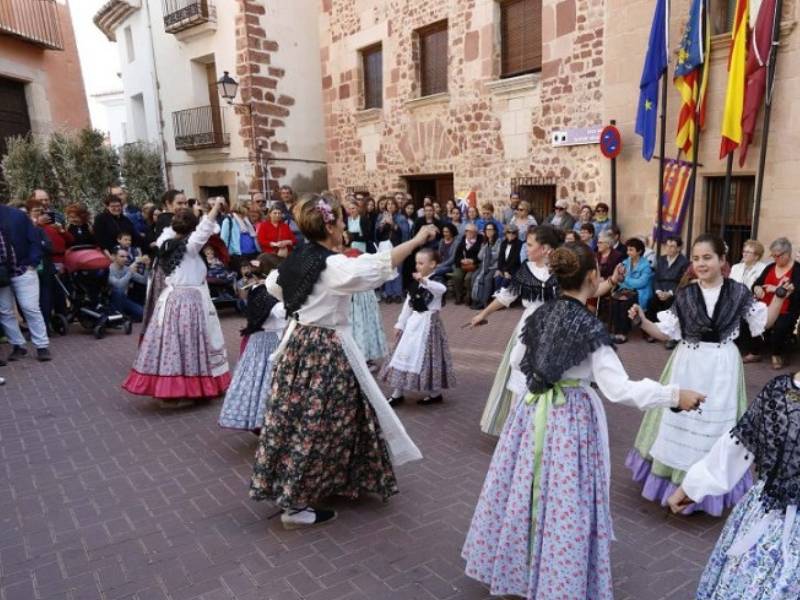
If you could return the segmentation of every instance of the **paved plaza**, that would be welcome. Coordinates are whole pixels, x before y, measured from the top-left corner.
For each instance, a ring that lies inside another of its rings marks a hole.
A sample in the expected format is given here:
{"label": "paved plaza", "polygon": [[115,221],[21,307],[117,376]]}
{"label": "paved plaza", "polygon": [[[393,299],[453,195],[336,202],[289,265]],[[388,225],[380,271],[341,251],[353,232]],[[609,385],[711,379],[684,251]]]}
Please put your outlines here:
{"label": "paved plaza", "polygon": [[[0,589],[2,600],[118,600],[300,600],[477,600],[489,598],[486,588],[464,576],[460,550],[495,442],[479,432],[478,420],[499,359],[520,311],[511,310],[492,316],[491,325],[472,332],[459,326],[474,312],[448,304],[443,313],[461,385],[447,393],[444,405],[422,408],[411,401],[397,410],[425,458],[397,469],[401,493],[385,504],[375,497],[337,504],[339,520],[312,531],[284,531],[272,505],[250,501],[247,494],[255,436],[217,428],[219,401],[176,411],[160,409],[156,401],[128,396],[119,387],[136,354],[136,337],[113,333],[99,342],[75,326],[69,336],[52,340],[54,362],[44,365],[28,359],[0,369],[9,382],[0,389]],[[612,550],[616,600],[692,599],[700,572],[720,531],[723,520],[702,516],[676,518],[640,497],[622,463],[641,419],[636,409],[608,405],[613,467],[612,504],[617,540]],[[669,354],[659,345],[647,345],[637,338],[619,351],[633,377],[657,376]],[[232,362],[237,358],[239,317],[229,314],[222,316]],[[750,396],[772,375],[764,364],[746,366]],[[383,307],[387,330],[393,324],[399,305]]]}

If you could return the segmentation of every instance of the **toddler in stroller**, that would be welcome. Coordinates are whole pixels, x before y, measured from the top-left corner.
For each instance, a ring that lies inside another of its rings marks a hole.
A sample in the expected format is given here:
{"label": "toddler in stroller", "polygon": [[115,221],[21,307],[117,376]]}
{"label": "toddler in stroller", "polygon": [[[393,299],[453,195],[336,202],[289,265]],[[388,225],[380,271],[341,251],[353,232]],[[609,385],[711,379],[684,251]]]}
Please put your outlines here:
{"label": "toddler in stroller", "polygon": [[65,315],[56,314],[53,319],[53,326],[59,334],[64,335],[70,323],[77,321],[87,330],[91,330],[97,339],[101,339],[108,328],[121,329],[127,334],[131,333],[132,323],[127,317],[112,307],[110,303],[110,293],[108,285],[108,269],[111,261],[101,249],[90,246],[74,246],[65,251],[64,270],[57,282],[62,288],[67,299],[67,311]]}
{"label": "toddler in stroller", "polygon": [[236,273],[228,268],[225,263],[218,255],[214,247],[210,244],[203,247],[203,253],[207,266],[207,274],[206,279],[213,305],[218,309],[237,305]]}

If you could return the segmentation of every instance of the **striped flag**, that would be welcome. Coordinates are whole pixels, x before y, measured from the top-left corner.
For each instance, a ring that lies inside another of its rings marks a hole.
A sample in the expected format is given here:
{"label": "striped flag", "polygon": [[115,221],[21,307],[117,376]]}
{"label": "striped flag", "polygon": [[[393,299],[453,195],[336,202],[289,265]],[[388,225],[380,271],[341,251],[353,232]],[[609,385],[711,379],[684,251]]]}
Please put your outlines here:
{"label": "striped flag", "polygon": [[731,48],[728,65],[728,78],[721,133],[720,158],[724,158],[735,150],[741,144],[743,135],[742,122],[744,100],[749,18],[749,0],[737,0],[734,23],[731,35]]}
{"label": "striped flag", "polygon": [[689,162],[670,159],[665,161],[664,170],[664,191],[661,205],[662,215],[662,227],[660,233],[658,229],[658,216],[654,222],[653,237],[662,241],[672,235],[680,235],[683,225],[685,209],[688,204],[687,199],[691,197],[692,186],[691,179],[692,164]]}
{"label": "striped flag", "polygon": [[710,69],[703,69],[703,65],[708,59],[710,51],[710,24],[704,0],[693,0],[678,54],[673,83],[681,98],[681,105],[679,110],[676,143],[677,147],[684,152],[689,160],[693,160],[695,141],[695,113],[699,110],[698,118],[700,130],[704,127],[706,107],[706,94]]}

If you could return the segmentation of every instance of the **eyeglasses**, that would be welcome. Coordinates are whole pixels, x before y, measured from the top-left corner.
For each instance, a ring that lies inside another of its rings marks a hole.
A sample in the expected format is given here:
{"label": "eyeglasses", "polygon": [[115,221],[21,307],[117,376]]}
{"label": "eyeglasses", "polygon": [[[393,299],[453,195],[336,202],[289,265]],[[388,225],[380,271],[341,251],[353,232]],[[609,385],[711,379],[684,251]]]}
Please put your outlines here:
{"label": "eyeglasses", "polygon": [[556,205],[555,210],[558,211],[564,210],[564,208],[559,206],[557,206]]}
{"label": "eyeglasses", "polygon": [[777,260],[782,257],[788,254],[787,252],[785,252],[776,254],[775,253],[771,253],[771,257],[773,260]]}
{"label": "eyeglasses", "polygon": [[595,212],[600,212],[604,213],[608,211],[604,208],[597,208],[596,207]]}
{"label": "eyeglasses", "polygon": [[519,212],[525,211],[525,209],[520,207],[515,209],[518,213]]}

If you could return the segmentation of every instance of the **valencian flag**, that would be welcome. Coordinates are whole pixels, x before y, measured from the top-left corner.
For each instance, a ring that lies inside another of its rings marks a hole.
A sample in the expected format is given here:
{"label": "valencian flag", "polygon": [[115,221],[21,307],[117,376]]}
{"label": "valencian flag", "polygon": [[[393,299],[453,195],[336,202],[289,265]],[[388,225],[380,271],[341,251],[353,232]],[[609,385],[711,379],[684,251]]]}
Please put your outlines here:
{"label": "valencian flag", "polygon": [[711,39],[709,18],[705,8],[706,0],[693,0],[678,56],[673,83],[681,98],[681,105],[678,116],[676,144],[686,155],[689,160],[693,159],[695,140],[695,112],[699,110],[698,119],[700,129],[704,128],[706,108],[706,94],[710,69],[703,69],[703,63],[708,60]]}
{"label": "valencian flag", "polygon": [[652,158],[655,145],[659,88],[658,83],[667,70],[668,58],[668,12],[666,0],[656,0],[656,6],[650,33],[649,42],[642,73],[640,84],[640,93],[636,123],[635,132],[643,138],[642,155],[648,161]]}
{"label": "valencian flag", "polygon": [[669,159],[665,161],[663,185],[663,193],[661,205],[662,215],[662,224],[661,231],[658,230],[658,221],[654,222],[653,237],[662,241],[673,235],[680,235],[683,225],[685,210],[688,204],[687,199],[692,197],[693,183],[691,179],[692,163],[683,161]]}
{"label": "valencian flag", "polygon": [[742,141],[742,119],[744,103],[745,73],[747,58],[747,43],[749,19],[748,0],[737,0],[733,28],[731,34],[732,38],[728,67],[728,78],[721,133],[720,158],[724,158],[735,150]]}
{"label": "valencian flag", "polygon": [[740,148],[739,165],[743,166],[746,160],[748,147],[752,141],[756,125],[757,118],[767,86],[767,73],[777,4],[776,0],[763,0],[756,21],[750,44],[750,50],[747,61],[746,70],[746,83],[742,121],[743,136]]}

